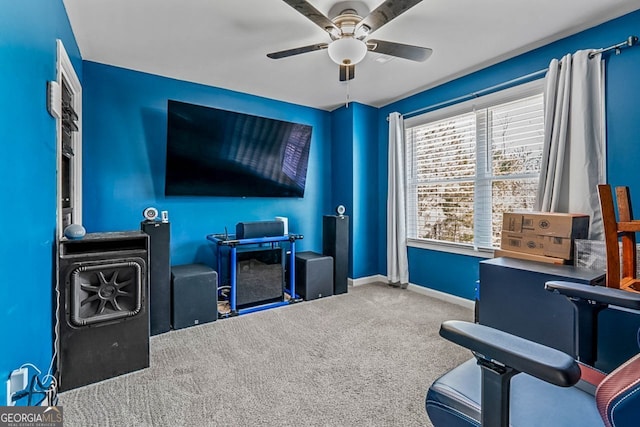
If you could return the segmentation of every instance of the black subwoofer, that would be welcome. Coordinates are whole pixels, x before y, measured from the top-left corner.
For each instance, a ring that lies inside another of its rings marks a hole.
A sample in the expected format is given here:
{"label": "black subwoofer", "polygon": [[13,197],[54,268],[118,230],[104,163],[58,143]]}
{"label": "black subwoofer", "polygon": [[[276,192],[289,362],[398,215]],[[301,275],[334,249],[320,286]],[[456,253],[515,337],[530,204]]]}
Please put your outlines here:
{"label": "black subwoofer", "polygon": [[237,254],[236,279],[236,305],[238,309],[284,300],[284,279],[283,248],[264,248],[238,248]]}
{"label": "black subwoofer", "polygon": [[333,295],[333,258],[312,252],[301,252],[296,254],[295,259],[295,291],[305,300],[312,300],[323,297]]}
{"label": "black subwoofer", "polygon": [[172,281],[172,324],[174,329],[179,329],[200,324],[216,321],[218,315],[217,306],[217,293],[218,275],[214,270],[204,264],[189,264],[171,267]]}
{"label": "black subwoofer", "polygon": [[58,254],[58,318],[58,370],[59,390],[64,391],[144,368],[149,367],[149,325],[147,304],[148,248],[148,236],[142,232],[90,233],[81,240],[67,240],[60,242]]}
{"label": "black subwoofer", "polygon": [[346,293],[348,289],[349,257],[349,217],[344,215],[325,215],[323,218],[323,254],[333,257],[334,262],[334,294],[339,294]]}

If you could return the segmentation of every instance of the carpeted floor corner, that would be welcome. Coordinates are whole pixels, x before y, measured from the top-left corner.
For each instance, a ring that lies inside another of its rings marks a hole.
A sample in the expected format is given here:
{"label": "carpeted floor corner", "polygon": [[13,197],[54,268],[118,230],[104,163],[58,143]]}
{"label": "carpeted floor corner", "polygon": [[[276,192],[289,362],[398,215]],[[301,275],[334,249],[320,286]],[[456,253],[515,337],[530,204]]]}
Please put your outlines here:
{"label": "carpeted floor corner", "polygon": [[381,283],[350,287],[348,293],[235,317],[151,337],[151,366],[147,369],[63,393],[59,402],[64,408],[65,426],[403,426],[430,426],[424,407],[424,399],[428,385],[441,374],[471,357],[471,353],[440,338],[438,332],[440,322],[449,319],[472,320],[473,314],[471,310],[406,290],[391,288]]}

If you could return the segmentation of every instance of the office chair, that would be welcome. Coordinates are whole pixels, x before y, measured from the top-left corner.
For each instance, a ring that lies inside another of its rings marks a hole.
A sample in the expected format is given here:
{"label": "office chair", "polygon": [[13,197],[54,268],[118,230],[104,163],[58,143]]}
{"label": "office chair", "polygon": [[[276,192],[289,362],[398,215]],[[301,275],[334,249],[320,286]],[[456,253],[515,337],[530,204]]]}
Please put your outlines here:
{"label": "office chair", "polygon": [[[471,350],[475,357],[442,376],[431,385],[426,397],[426,409],[434,427],[460,427],[464,426],[509,427],[592,426],[623,427],[640,425],[640,354],[636,355],[609,374],[601,372],[558,350],[482,325],[459,321],[446,321],[441,325],[440,336]],[[564,295],[577,306],[576,329],[587,326],[595,339],[597,328],[597,312],[610,305],[636,310],[640,309],[640,294],[611,288],[564,282],[547,282],[545,289]],[[576,332],[578,348],[584,346],[585,335]]]}

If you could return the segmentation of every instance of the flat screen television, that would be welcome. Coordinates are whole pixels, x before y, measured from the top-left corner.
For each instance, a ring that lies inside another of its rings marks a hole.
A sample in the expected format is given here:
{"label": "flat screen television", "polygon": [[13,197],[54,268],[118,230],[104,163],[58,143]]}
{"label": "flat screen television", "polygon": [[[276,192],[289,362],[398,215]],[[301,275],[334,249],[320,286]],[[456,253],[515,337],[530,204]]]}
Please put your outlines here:
{"label": "flat screen television", "polygon": [[165,195],[170,196],[282,197],[304,197],[312,128],[308,125],[267,118],[171,100],[168,100],[167,139],[165,187]]}

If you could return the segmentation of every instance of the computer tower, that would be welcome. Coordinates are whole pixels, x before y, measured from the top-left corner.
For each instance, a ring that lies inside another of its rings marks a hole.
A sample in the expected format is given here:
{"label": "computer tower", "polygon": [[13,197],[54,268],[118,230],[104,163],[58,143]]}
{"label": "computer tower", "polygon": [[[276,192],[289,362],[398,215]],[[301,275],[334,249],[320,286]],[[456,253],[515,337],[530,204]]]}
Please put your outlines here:
{"label": "computer tower", "polygon": [[323,249],[322,254],[333,257],[334,271],[334,294],[339,294],[346,293],[348,289],[349,257],[349,217],[344,215],[325,215],[323,218]]}
{"label": "computer tower", "polygon": [[141,227],[142,231],[149,235],[149,299],[150,335],[156,335],[161,333],[168,332],[171,328],[171,283],[170,248],[170,222],[150,221],[146,220],[141,222]]}
{"label": "computer tower", "polygon": [[174,329],[179,329],[200,324],[208,323],[216,320],[218,316],[217,305],[217,293],[218,275],[214,270],[204,264],[188,264],[171,267],[172,283],[172,324]]}

